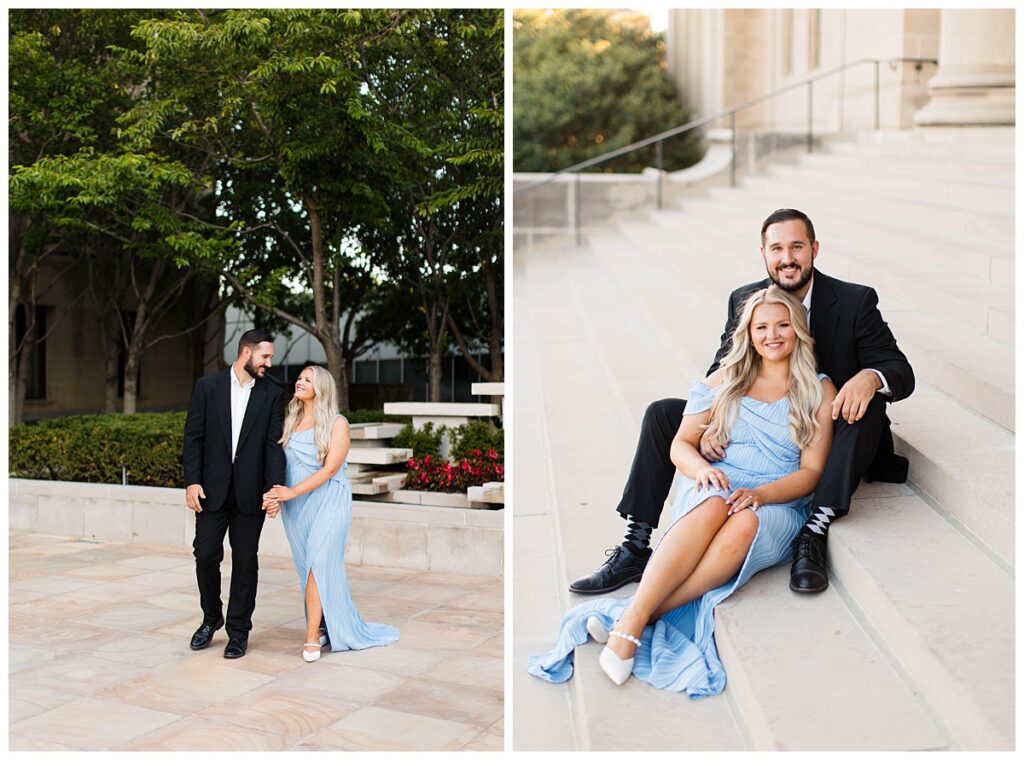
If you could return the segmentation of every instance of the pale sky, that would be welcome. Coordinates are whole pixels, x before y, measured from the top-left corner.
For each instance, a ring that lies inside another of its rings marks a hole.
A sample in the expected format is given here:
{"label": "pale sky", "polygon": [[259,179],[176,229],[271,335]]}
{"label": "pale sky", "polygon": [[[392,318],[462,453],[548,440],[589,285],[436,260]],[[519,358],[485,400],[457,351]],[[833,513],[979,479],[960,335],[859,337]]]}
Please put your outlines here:
{"label": "pale sky", "polygon": [[667,8],[654,4],[646,6],[633,6],[632,9],[650,16],[652,32],[663,32],[667,27]]}

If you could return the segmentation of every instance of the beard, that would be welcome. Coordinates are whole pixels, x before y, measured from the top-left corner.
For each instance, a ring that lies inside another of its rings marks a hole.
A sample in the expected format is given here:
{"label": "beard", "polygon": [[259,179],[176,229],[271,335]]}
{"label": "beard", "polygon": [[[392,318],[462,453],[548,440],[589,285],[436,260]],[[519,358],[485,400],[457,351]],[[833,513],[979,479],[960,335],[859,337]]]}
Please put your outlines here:
{"label": "beard", "polygon": [[249,375],[255,379],[262,378],[266,371],[266,367],[262,366],[258,367],[252,364],[252,359],[246,362],[243,368]]}
{"label": "beard", "polygon": [[774,273],[770,270],[768,270],[769,279],[779,288],[788,292],[796,292],[805,286],[810,280],[813,274],[813,266],[805,272],[802,272],[800,277],[797,281],[790,283],[780,281],[777,277],[777,272]]}

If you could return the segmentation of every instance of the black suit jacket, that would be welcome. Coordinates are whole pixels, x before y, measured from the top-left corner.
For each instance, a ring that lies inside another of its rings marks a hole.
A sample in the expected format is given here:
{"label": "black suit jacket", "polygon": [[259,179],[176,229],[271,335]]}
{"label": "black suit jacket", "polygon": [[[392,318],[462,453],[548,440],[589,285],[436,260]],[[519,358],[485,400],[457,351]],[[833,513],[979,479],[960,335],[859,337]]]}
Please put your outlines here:
{"label": "black suit jacket", "polygon": [[200,484],[207,496],[201,503],[204,510],[216,511],[223,505],[233,479],[236,500],[240,511],[251,514],[261,513],[263,494],[273,486],[285,482],[285,457],[279,442],[282,435],[284,414],[281,390],[264,377],[256,379],[245,410],[234,462],[231,458],[230,366],[226,370],[200,378],[197,382],[188,409],[184,432],[183,460],[186,485]]}
{"label": "black suit jacket", "polygon": [[[862,369],[876,369],[884,375],[893,394],[885,399],[891,403],[907,397],[913,392],[915,381],[913,371],[906,357],[898,347],[894,336],[878,310],[878,298],[873,288],[836,279],[814,270],[810,317],[819,372],[827,374],[838,389]],[[738,288],[730,295],[728,317],[720,347],[707,374],[716,370],[729,349],[732,334],[744,302],[752,292],[768,287],[771,281],[767,279]]]}

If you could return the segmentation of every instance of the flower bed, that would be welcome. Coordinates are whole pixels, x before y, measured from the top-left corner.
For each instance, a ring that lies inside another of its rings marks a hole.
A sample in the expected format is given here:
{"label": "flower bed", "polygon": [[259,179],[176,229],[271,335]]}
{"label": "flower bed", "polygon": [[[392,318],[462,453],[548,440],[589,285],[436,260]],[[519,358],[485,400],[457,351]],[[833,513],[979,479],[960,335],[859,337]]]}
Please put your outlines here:
{"label": "flower bed", "polygon": [[473,449],[468,452],[466,458],[454,463],[436,458],[428,454],[419,459],[413,457],[407,461],[407,475],[404,488],[408,490],[431,491],[449,493],[464,493],[472,486],[481,486],[485,483],[504,480],[504,467],[496,450],[488,449],[485,453],[479,449]]}

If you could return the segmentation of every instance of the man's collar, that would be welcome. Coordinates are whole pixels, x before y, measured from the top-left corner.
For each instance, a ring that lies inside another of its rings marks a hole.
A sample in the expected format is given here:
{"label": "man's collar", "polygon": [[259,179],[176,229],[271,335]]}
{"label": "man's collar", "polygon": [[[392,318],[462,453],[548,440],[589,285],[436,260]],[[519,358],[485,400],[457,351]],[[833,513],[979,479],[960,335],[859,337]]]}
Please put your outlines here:
{"label": "man's collar", "polygon": [[814,284],[814,277],[812,272],[810,284],[802,302],[805,309],[805,311],[809,312],[811,308],[811,303],[812,295]]}
{"label": "man's collar", "polygon": [[247,389],[252,387],[255,382],[255,378],[250,377],[250,381],[244,384],[239,381],[236,370],[236,365],[233,363],[230,369],[229,373],[233,384],[242,389]]}

